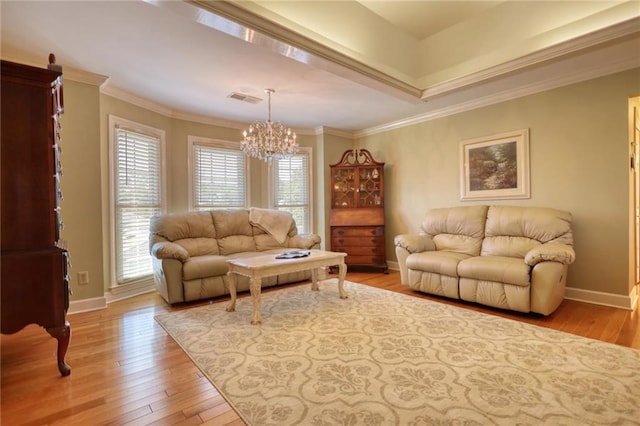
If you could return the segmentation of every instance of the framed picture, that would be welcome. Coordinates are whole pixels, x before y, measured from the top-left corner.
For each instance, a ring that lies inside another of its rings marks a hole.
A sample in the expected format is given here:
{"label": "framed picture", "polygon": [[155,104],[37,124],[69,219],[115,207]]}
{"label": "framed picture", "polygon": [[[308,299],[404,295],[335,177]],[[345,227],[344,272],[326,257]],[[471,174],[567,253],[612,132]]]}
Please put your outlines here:
{"label": "framed picture", "polygon": [[530,198],[529,175],[529,140],[528,129],[514,131],[475,139],[462,141],[460,147],[460,162],[461,200],[506,199]]}

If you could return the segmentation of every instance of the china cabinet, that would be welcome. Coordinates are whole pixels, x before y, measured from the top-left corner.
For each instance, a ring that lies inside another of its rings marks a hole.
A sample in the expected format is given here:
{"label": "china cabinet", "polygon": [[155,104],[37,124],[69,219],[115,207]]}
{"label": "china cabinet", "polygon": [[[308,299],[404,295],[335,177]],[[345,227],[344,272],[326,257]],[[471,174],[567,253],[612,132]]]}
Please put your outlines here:
{"label": "china cabinet", "polygon": [[1,333],[14,334],[30,324],[39,324],[58,341],[57,354],[58,368],[62,376],[70,375],[70,368],[64,361],[72,330],[65,317],[69,304],[68,255],[60,239],[61,222],[60,211],[61,192],[60,187],[61,166],[60,159],[60,117],[63,111],[62,94],[62,74],[59,66],[55,66],[55,58],[51,55],[49,68],[38,68],[5,61],[1,62],[1,225],[0,236],[1,260]]}
{"label": "china cabinet", "polygon": [[350,266],[360,266],[377,268],[387,272],[385,249],[384,196],[384,163],[375,161],[369,151],[365,149],[358,150],[348,150],[344,152],[339,162],[331,166],[331,214],[330,218],[331,234],[331,251],[347,252],[346,263]]}

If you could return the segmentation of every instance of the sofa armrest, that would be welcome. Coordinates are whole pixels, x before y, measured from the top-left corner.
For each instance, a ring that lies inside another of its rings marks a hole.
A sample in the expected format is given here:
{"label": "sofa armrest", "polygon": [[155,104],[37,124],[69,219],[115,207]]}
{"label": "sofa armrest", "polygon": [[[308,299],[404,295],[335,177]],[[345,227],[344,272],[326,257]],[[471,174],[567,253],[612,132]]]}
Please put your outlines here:
{"label": "sofa armrest", "polygon": [[575,252],[572,246],[559,243],[546,243],[535,247],[528,252],[525,257],[524,260],[527,265],[532,266],[545,261],[552,261],[567,265],[571,264],[575,259]]}
{"label": "sofa armrest", "polygon": [[289,239],[289,247],[291,248],[310,249],[320,245],[321,237],[316,234],[297,234]]}
{"label": "sofa armrest", "polygon": [[159,259],[174,259],[179,260],[183,262],[189,259],[189,254],[185,248],[175,243],[169,242],[160,242],[154,244],[151,248],[151,255]]}
{"label": "sofa armrest", "polygon": [[426,251],[431,251],[436,249],[435,244],[431,238],[425,235],[411,234],[399,234],[394,239],[394,243],[396,247],[400,247],[404,249],[410,253],[416,253]]}

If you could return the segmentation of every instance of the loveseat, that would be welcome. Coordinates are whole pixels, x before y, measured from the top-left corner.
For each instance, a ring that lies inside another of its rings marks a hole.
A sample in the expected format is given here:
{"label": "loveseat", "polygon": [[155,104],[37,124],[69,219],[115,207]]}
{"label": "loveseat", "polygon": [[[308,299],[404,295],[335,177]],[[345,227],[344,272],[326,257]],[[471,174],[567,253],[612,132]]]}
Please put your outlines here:
{"label": "loveseat", "polygon": [[542,207],[496,206],[475,205],[469,206],[432,209],[425,215],[419,234],[405,234],[396,236],[394,240],[402,283],[422,292],[478,303],[498,308],[549,315],[559,306],[564,297],[568,266],[575,258],[571,226],[572,216],[569,212]]}
{"label": "loveseat", "polygon": [[[320,236],[313,234],[298,234],[296,223],[289,212],[252,208],[248,209],[206,211],[159,215],[152,218],[150,225],[149,250],[152,257],[154,278],[158,291],[167,302],[171,304],[215,297],[229,293],[226,278],[228,269],[226,259],[244,257],[267,253],[277,254],[298,249],[320,248]],[[262,279],[262,287],[305,280],[311,277],[311,272],[299,272],[269,277]],[[237,291],[243,291],[249,288],[248,277],[237,276]]]}

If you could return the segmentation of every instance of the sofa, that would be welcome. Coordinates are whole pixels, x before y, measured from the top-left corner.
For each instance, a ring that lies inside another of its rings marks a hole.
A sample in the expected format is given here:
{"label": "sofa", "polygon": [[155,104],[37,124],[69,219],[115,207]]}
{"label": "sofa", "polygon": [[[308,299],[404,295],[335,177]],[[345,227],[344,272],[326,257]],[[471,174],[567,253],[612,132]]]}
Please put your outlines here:
{"label": "sofa", "polygon": [[[289,212],[275,210],[251,208],[249,209],[202,211],[174,214],[163,214],[152,217],[150,225],[149,250],[152,258],[154,281],[161,296],[170,304],[199,300],[229,294],[227,279],[227,259],[270,253],[277,254],[297,249],[320,248],[320,236],[313,234],[298,234],[295,221]],[[311,277],[311,271],[266,277],[262,281],[262,287],[307,280]],[[249,287],[248,277],[237,276],[237,291],[246,291]]]}
{"label": "sofa", "polygon": [[575,259],[571,226],[572,216],[569,212],[541,207],[497,206],[476,205],[433,209],[426,213],[417,234],[397,235],[394,240],[402,283],[416,290],[432,294],[520,312],[549,315],[559,306],[564,297],[568,267]]}

